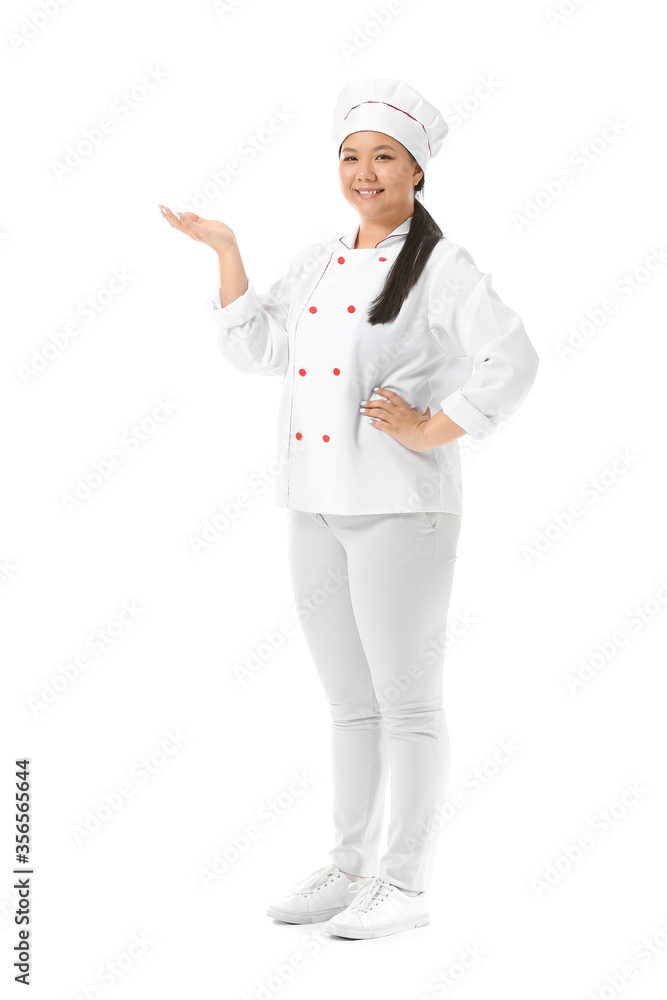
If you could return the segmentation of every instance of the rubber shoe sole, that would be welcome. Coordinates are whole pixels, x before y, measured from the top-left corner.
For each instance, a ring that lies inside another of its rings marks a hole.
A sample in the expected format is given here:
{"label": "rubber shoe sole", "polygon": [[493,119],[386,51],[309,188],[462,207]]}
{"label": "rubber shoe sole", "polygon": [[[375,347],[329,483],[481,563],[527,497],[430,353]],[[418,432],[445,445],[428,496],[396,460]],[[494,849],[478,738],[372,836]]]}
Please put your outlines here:
{"label": "rubber shoe sole", "polygon": [[266,915],[285,922],[295,924],[305,924],[329,920],[334,916],[346,909],[347,907],[343,906],[332,908],[326,910],[303,914],[295,914],[280,910],[270,905],[266,911]]}
{"label": "rubber shoe sole", "polygon": [[367,928],[324,928],[324,933],[334,936],[357,939],[370,939],[388,935],[402,930],[411,929],[426,925],[430,923],[430,919],[428,915],[423,915],[419,917],[413,917],[398,924],[394,924],[385,927]]}

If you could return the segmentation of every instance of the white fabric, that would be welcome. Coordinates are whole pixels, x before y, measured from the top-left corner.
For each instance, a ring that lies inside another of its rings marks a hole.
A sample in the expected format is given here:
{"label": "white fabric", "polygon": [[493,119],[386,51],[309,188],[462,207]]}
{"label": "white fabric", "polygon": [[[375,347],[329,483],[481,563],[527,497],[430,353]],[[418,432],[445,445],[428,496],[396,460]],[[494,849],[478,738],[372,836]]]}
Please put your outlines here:
{"label": "white fabric", "polygon": [[491,276],[479,270],[467,249],[441,238],[415,286],[411,289],[395,321],[371,326],[364,317],[402,246],[411,224],[410,215],[374,248],[353,249],[359,226],[340,238],[306,246],[266,293],[258,293],[250,279],[247,290],[223,309],[217,286],[204,305],[217,327],[219,349],[228,362],[243,373],[284,376],[276,430],[278,470],[275,498],[277,506],[342,514],[437,510],[462,513],[459,439],[424,452],[412,451],[372,424],[359,410],[360,401],[378,398],[372,387],[392,388],[410,407],[435,414],[439,408],[473,437],[486,437],[521,404],[535,378],[539,359],[518,315],[501,301],[491,284]]}
{"label": "white fabric", "polygon": [[391,78],[372,77],[348,82],[339,91],[333,115],[332,134],[337,150],[348,135],[360,131],[376,131],[394,137],[411,152],[425,173],[432,158],[437,154],[448,131],[448,126],[438,109],[404,81]]}
{"label": "white fabric", "polygon": [[[443,704],[443,670],[447,623],[461,522],[460,515],[444,512],[347,515],[291,510],[288,519],[288,555],[292,588],[301,628],[324,691],[331,722],[334,839],[329,860],[343,871],[373,873],[401,888],[419,891],[428,889],[450,772],[450,745]],[[387,846],[379,855],[386,789],[389,777],[391,794]]]}

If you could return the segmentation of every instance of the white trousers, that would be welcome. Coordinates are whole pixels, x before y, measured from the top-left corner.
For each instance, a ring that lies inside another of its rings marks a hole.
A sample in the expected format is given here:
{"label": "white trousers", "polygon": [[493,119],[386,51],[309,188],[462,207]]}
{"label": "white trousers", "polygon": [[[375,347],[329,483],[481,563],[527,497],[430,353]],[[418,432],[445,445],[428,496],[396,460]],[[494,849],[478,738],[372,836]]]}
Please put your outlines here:
{"label": "white trousers", "polygon": [[[430,881],[438,832],[450,774],[450,746],[443,705],[443,677],[445,634],[462,515],[448,512],[416,512],[342,515],[301,511],[289,507],[288,544],[290,573],[302,631],[322,684],[331,719],[334,841],[329,860],[347,873],[368,876],[376,874],[402,888],[425,891]],[[380,858],[385,793],[389,783],[390,807],[386,849]]]}

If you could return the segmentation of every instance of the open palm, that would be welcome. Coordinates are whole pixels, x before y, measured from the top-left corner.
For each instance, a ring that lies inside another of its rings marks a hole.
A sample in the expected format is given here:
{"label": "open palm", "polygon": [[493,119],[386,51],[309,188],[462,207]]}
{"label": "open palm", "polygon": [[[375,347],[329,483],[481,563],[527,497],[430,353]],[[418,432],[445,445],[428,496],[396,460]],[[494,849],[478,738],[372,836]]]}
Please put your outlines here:
{"label": "open palm", "polygon": [[233,230],[227,225],[220,221],[202,218],[195,213],[189,212],[181,213],[180,218],[164,205],[159,205],[160,209],[163,216],[172,227],[184,233],[196,241],[203,243],[218,251],[227,249],[237,243]]}

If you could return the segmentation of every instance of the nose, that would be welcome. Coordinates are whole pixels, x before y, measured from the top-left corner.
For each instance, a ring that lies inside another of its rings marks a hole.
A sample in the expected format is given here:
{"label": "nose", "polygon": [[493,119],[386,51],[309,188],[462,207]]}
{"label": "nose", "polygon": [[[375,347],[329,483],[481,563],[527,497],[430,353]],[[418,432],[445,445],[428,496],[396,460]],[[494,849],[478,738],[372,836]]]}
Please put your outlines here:
{"label": "nose", "polygon": [[366,161],[362,156],[359,160],[357,174],[360,178],[369,175],[374,176],[375,172],[374,171],[372,162],[372,158]]}

